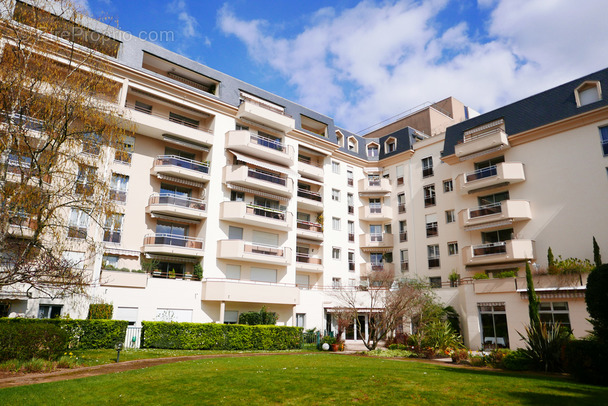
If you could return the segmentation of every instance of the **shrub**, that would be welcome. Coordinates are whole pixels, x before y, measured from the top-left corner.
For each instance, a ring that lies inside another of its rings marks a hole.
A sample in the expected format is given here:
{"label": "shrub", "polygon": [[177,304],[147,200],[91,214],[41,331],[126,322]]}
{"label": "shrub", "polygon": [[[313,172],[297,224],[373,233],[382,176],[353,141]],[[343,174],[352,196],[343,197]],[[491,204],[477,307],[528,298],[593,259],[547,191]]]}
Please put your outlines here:
{"label": "shrub", "polygon": [[486,357],[486,364],[487,364],[495,368],[505,368],[503,363],[505,357],[513,351],[506,349],[495,349],[490,352]]}
{"label": "shrub", "polygon": [[302,328],[298,327],[270,326],[266,325],[251,326],[245,325],[229,325],[210,323],[182,323],[160,322],[142,322],[142,348],[150,348],[204,350],[280,350],[300,348],[302,339]]}
{"label": "shrub", "polygon": [[566,345],[564,353],[565,363],[565,370],[573,375],[579,382],[608,386],[608,348],[600,341],[596,339],[587,339],[585,340],[572,340]]}
{"label": "shrub", "polygon": [[444,350],[448,348],[457,348],[462,346],[462,339],[452,328],[448,321],[434,321],[425,327],[425,336],[422,341],[422,345],[426,347],[430,347],[436,350]]}
{"label": "shrub", "polygon": [[472,366],[479,367],[483,367],[487,364],[486,363],[485,357],[476,355],[474,355],[470,357],[470,363]]}
{"label": "shrub", "polygon": [[553,324],[542,323],[525,328],[526,336],[519,333],[526,344],[525,352],[530,357],[533,366],[546,372],[551,371],[560,371],[562,368],[562,359],[561,355],[563,349],[570,339],[571,334],[558,323]]}
{"label": "shrub", "polygon": [[252,325],[275,325],[278,318],[277,313],[273,312],[268,312],[264,305],[259,312],[249,312],[241,313],[239,317],[239,324]]}
{"label": "shrub", "polygon": [[568,258],[564,259],[560,256],[558,256],[558,260],[553,263],[553,265],[548,267],[548,273],[551,274],[558,275],[565,274],[563,275],[573,274],[577,275],[590,272],[594,269],[594,265],[587,259],[582,260],[577,258]]}
{"label": "shrub", "polygon": [[113,313],[113,304],[90,304],[87,319],[112,319]]}
{"label": "shrub", "polygon": [[585,299],[590,319],[594,329],[594,334],[604,342],[608,342],[608,302],[606,293],[608,290],[608,263],[598,267],[592,271],[588,278]]}
{"label": "shrub", "polygon": [[48,323],[30,323],[24,324],[13,323],[4,325],[0,329],[0,360],[3,361],[11,359],[25,360],[29,360],[33,358],[40,358],[52,360],[56,359],[65,351],[68,341],[68,334],[58,326]]}
{"label": "shrub", "polygon": [[523,371],[532,369],[532,361],[528,354],[524,351],[520,349],[510,352],[503,357],[502,362],[502,367],[509,370],[518,371]]}
{"label": "shrub", "polygon": [[467,349],[465,348],[460,348],[462,349],[457,349],[453,350],[451,354],[452,362],[458,364],[463,363],[463,362],[468,360],[469,358],[469,353]]}
{"label": "shrub", "polygon": [[485,273],[478,273],[474,275],[473,274],[473,279],[476,280],[485,279],[489,279],[489,275],[488,275]]}
{"label": "shrub", "polygon": [[194,265],[193,274],[197,280],[202,280],[203,276],[203,269],[200,263],[197,263]]}
{"label": "shrub", "polygon": [[517,277],[517,271],[511,270],[513,271],[504,271],[497,274],[496,277],[500,279],[507,278]]}

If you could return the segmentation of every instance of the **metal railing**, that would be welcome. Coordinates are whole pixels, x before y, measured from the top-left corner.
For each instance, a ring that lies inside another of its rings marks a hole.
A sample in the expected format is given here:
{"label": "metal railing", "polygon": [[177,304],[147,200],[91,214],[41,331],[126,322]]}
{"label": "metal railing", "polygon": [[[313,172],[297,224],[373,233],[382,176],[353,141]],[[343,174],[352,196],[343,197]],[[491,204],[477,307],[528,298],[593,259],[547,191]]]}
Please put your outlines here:
{"label": "metal railing", "polygon": [[282,221],[286,221],[287,212],[282,210],[274,209],[268,207],[251,204],[246,204],[246,213]]}
{"label": "metal railing", "polygon": [[162,119],[171,122],[202,131],[209,133],[213,132],[209,129],[201,127],[200,123],[195,125],[194,122],[197,120],[193,120],[193,122],[182,120],[169,114],[163,114],[155,112],[142,106],[138,106],[133,103],[126,103],[126,107],[130,109]]}
{"label": "metal railing", "polygon": [[268,245],[258,244],[244,244],[244,252],[249,253],[265,255],[269,256],[282,257],[286,257],[286,250],[282,248]]}
{"label": "metal railing", "polygon": [[0,111],[0,118],[3,122],[7,118],[14,124],[18,126],[22,126],[27,129],[37,131],[43,131],[45,122],[42,120],[36,119],[32,117],[15,113],[6,113],[6,111]]}
{"label": "metal railing", "polygon": [[199,250],[204,248],[204,240],[199,238],[190,237],[171,234],[161,233],[157,233],[155,234],[149,234],[144,237],[144,245],[167,245],[188,248],[195,249],[199,249]]}
{"label": "metal railing", "polygon": [[127,326],[124,345],[126,349],[127,348],[136,349],[140,348],[141,344],[141,337],[142,327]]}
{"label": "metal railing", "polygon": [[374,233],[370,234],[370,241],[375,242],[382,242],[383,240],[383,234],[379,233]]}
{"label": "metal railing", "polygon": [[478,169],[474,171],[465,174],[466,182],[469,182],[489,177],[496,176],[497,174],[497,165],[491,165],[491,166],[483,168]]}
{"label": "metal railing", "polygon": [[255,144],[271,149],[285,153],[287,153],[287,147],[279,140],[273,139],[266,137],[261,136],[256,134],[250,133],[250,141]]}
{"label": "metal railing", "polygon": [[192,170],[206,174],[209,174],[209,163],[205,162],[201,162],[173,155],[162,155],[156,157],[154,164],[156,166],[177,166],[186,169]]}
{"label": "metal railing", "polygon": [[248,168],[248,176],[257,179],[277,184],[284,186],[286,186],[287,181],[287,177],[281,177],[258,171],[252,168]]}
{"label": "metal railing", "polygon": [[298,162],[299,162],[315,167],[320,168],[324,167],[322,163],[315,162],[311,160],[313,159],[307,159],[301,156],[298,156]]}
{"label": "metal railing", "polygon": [[481,206],[474,209],[469,209],[469,218],[474,218],[491,215],[501,213],[502,211],[502,206],[501,202],[496,202],[498,203],[493,203]]}
{"label": "metal railing", "polygon": [[322,202],[322,197],[320,193],[314,192],[313,192],[309,190],[298,188],[297,195],[299,197],[300,197],[320,202]]}
{"label": "metal railing", "polygon": [[308,254],[300,253],[296,253],[296,262],[313,264],[320,265],[322,264],[322,259],[320,258],[312,257]]}
{"label": "metal railing", "polygon": [[318,223],[314,223],[301,220],[297,220],[297,228],[315,232],[323,233],[323,228],[322,224]]}
{"label": "metal railing", "polygon": [[437,236],[438,234],[438,224],[437,222],[433,222],[431,223],[427,223],[426,226],[426,236],[428,237]]}
{"label": "metal railing", "polygon": [[398,206],[398,213],[401,214],[406,212],[406,208],[405,203],[399,203]]}
{"label": "metal railing", "polygon": [[155,193],[150,196],[148,201],[149,205],[158,204],[163,204],[181,207],[203,211],[207,210],[206,209],[206,205],[203,200],[194,198],[186,197],[169,193]]}
{"label": "metal railing", "polygon": [[472,246],[473,257],[481,256],[492,255],[504,254],[507,252],[506,241],[500,241],[502,242],[497,242],[478,245]]}

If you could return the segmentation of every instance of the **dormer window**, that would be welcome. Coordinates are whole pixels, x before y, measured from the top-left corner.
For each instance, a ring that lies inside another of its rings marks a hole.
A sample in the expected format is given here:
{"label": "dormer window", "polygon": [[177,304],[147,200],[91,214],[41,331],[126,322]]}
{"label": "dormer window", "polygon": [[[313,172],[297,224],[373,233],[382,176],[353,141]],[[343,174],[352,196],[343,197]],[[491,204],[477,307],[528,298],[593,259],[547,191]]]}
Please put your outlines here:
{"label": "dormer window", "polygon": [[347,142],[348,146],[348,150],[354,152],[358,152],[358,144],[356,138],[352,137],[349,137]]}
{"label": "dormer window", "polygon": [[343,134],[340,131],[336,131],[337,142],[340,147],[344,147],[344,138]]}
{"label": "dormer window", "polygon": [[599,81],[586,81],[576,88],[575,92],[575,96],[577,107],[581,107],[602,100],[601,87]]}
{"label": "dormer window", "polygon": [[397,142],[395,138],[393,136],[385,141],[385,153],[390,153],[395,151],[396,149]]}
{"label": "dormer window", "polygon": [[378,144],[374,143],[367,145],[367,153],[368,157],[378,157],[379,153],[379,148]]}

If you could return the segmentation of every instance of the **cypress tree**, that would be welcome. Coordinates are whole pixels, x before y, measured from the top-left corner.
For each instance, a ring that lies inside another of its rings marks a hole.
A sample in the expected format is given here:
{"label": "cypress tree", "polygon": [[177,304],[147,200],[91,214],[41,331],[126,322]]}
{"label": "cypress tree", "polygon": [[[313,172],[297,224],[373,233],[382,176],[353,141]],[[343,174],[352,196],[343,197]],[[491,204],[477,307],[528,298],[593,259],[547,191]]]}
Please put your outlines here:
{"label": "cypress tree", "polygon": [[532,277],[530,266],[528,262],[526,262],[526,273],[527,291],[529,303],[529,312],[530,324],[531,328],[535,328],[540,326],[539,305],[539,300],[536,294]]}
{"label": "cypress tree", "polygon": [[593,238],[593,252],[594,260],[596,267],[598,267],[603,264],[602,263],[600,252],[600,248],[594,236]]}

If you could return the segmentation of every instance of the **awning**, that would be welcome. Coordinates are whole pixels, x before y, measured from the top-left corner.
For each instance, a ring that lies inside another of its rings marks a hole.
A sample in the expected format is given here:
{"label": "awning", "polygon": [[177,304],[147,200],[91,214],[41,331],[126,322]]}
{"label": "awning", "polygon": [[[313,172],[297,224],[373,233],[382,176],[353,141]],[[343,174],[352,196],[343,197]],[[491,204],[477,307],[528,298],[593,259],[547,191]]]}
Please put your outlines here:
{"label": "awning", "polygon": [[182,184],[194,187],[203,188],[204,184],[203,183],[189,180],[171,176],[169,176],[162,174],[156,174],[157,178],[161,180],[164,180]]}
{"label": "awning", "polygon": [[110,247],[106,246],[105,248],[104,246],[104,253],[108,254],[112,254],[124,256],[139,257],[141,251],[122,249],[123,248],[118,248]]}
{"label": "awning", "polygon": [[186,147],[192,149],[207,152],[209,151],[209,148],[206,146],[192,141],[183,139],[171,134],[162,134],[163,140],[166,142]]}
{"label": "awning", "polygon": [[324,183],[309,179],[309,178],[300,177],[296,180],[301,181],[307,183],[316,184],[314,185],[324,186]]}
{"label": "awning", "polygon": [[263,161],[235,152],[231,150],[231,152],[236,156],[237,160],[253,164],[262,168],[266,168],[280,173],[286,174],[292,177],[297,177],[298,175],[287,167],[283,167],[279,166]]}
{"label": "awning", "polygon": [[174,262],[181,263],[190,263],[194,264],[200,262],[200,259],[194,258],[167,256],[151,254],[145,254],[146,259],[154,259],[160,261]]}
{"label": "awning", "polygon": [[504,149],[506,147],[502,145],[491,148],[475,153],[463,156],[459,158],[460,161],[464,161],[476,158],[480,156],[484,155]]}
{"label": "awning", "polygon": [[26,292],[0,292],[0,299],[7,300],[27,300],[28,296]]}
{"label": "awning", "polygon": [[510,225],[514,222],[513,221],[512,219],[508,219],[499,221],[480,224],[479,225],[465,226],[464,229],[466,231],[470,231],[488,228],[498,227],[501,226]]}
{"label": "awning", "polygon": [[298,151],[307,152],[307,153],[316,154],[320,154],[325,157],[329,155],[327,152],[320,149],[315,148],[311,146],[299,146],[298,149]]}
{"label": "awning", "polygon": [[297,237],[296,244],[298,243],[305,244],[313,245],[317,246],[321,246],[323,242],[322,241],[310,240],[305,238]]}
{"label": "awning", "polygon": [[153,213],[149,215],[153,218],[154,218],[171,221],[173,222],[177,222],[189,224],[199,224],[200,220],[193,219],[189,219],[178,217]]}
{"label": "awning", "polygon": [[276,195],[252,189],[229,183],[226,183],[226,187],[229,189],[239,191],[250,194],[253,194],[260,197],[264,197],[275,200],[283,201],[287,201],[291,198],[288,197]]}
{"label": "awning", "polygon": [[477,305],[478,307],[487,306],[505,306],[505,302],[478,302]]}
{"label": "awning", "polygon": [[394,248],[390,247],[364,247],[360,249],[364,252],[392,252]]}
{"label": "awning", "polygon": [[359,196],[386,196],[390,194],[390,192],[359,192]]}

